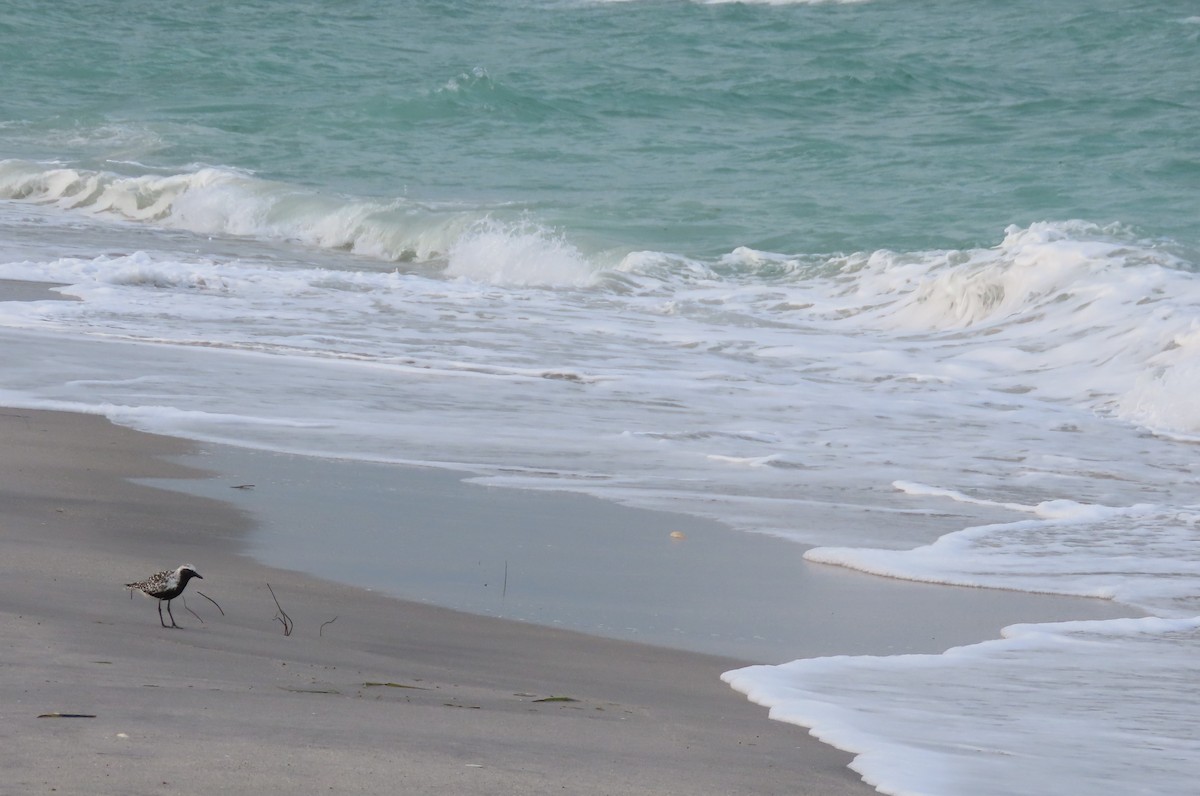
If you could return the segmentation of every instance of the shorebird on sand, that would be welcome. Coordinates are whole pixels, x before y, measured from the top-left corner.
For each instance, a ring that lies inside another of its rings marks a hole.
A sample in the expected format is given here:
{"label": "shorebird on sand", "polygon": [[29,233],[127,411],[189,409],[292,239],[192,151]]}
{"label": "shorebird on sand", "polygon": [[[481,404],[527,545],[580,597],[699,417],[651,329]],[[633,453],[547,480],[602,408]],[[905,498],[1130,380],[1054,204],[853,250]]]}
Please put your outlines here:
{"label": "shorebird on sand", "polygon": [[[157,573],[144,580],[125,584],[128,588],[137,590],[157,600],[161,626],[178,628],[171,612],[170,602],[181,594],[191,578],[204,579],[191,565],[183,565],[173,570],[168,570]],[[162,617],[162,604],[164,600],[167,604],[168,615],[171,619],[171,625],[167,625]]]}

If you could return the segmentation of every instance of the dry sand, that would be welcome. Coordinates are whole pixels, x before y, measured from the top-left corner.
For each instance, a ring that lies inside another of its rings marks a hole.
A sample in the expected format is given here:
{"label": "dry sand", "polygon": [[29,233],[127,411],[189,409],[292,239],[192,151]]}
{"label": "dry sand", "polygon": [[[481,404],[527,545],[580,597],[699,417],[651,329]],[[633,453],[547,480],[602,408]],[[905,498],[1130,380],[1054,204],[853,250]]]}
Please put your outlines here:
{"label": "dry sand", "polygon": [[[163,793],[733,794],[864,794],[873,792],[845,767],[850,757],[811,739],[799,728],[775,722],[721,683],[718,675],[743,661],[611,640],[412,603],[260,565],[238,553],[251,519],[230,504],[129,483],[128,478],[199,475],[164,458],[190,450],[185,442],[116,428],[99,417],[10,409],[0,411],[0,723],[0,793],[158,794]],[[121,584],[187,561],[205,574],[184,596],[203,624],[175,601],[180,630],[160,628],[154,602],[137,594],[132,601]],[[296,626],[285,638],[267,584],[271,584]],[[223,616],[198,591],[219,601]]]}

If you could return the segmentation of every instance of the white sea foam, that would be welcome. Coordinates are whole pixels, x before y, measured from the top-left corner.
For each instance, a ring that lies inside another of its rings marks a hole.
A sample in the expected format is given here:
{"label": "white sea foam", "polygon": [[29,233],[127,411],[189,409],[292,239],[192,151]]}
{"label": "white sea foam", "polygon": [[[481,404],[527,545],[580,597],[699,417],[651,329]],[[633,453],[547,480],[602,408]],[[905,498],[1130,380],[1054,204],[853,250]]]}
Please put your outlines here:
{"label": "white sea foam", "polygon": [[751,667],[726,673],[724,679],[755,702],[771,707],[771,717],[809,727],[817,738],[858,755],[851,766],[884,793],[906,796],[971,793],[975,796],[1059,794],[1065,791],[1093,794],[1186,793],[1200,774],[1200,734],[1193,719],[1200,705],[1193,686],[1196,654],[1200,653],[1200,618],[1174,620],[1152,619],[1009,627],[1005,639],[951,650],[941,655],[807,659],[777,666]]}
{"label": "white sea foam", "polygon": [[1053,500],[1030,506],[1003,504],[1035,518],[973,527],[942,536],[932,544],[905,551],[858,548],[813,548],[804,555],[809,560],[840,565],[883,575],[919,581],[1116,599],[1162,616],[1181,617],[1200,615],[1200,507],[1170,507],[1148,504],[1119,507],[1080,504],[1070,500]]}
{"label": "white sea foam", "polygon": [[450,248],[446,273],[451,276],[508,285],[580,286],[589,284],[595,277],[595,270],[578,249],[563,239],[527,222],[514,225],[507,225],[488,220],[479,224],[460,237]]}
{"label": "white sea foam", "polygon": [[[566,237],[531,222],[475,220],[447,239],[445,268],[405,272],[325,251],[181,236],[170,219],[205,215],[180,194],[149,193],[144,206],[168,208],[166,217],[123,226],[111,245],[101,225],[113,212],[61,215],[59,201],[77,196],[65,182],[0,205],[5,257],[0,277],[60,282],[77,301],[0,303],[5,351],[3,403],[99,412],[139,428],[267,449],[459,467],[492,484],[589,492],[637,505],[705,513],[739,527],[819,546],[808,558],[905,578],[1118,599],[1164,617],[1165,624],[1051,630],[949,655],[910,660],[836,659],[730,675],[736,686],[777,707],[776,717],[816,726],[824,738],[862,754],[860,765],[892,792],[955,793],[956,783],[989,780],[996,755],[1037,759],[1063,726],[1021,718],[1030,703],[1067,712],[1080,669],[1104,663],[1092,698],[1135,723],[1116,737],[1101,723],[1070,726],[1080,758],[1115,759],[1114,747],[1191,747],[1172,717],[1143,731],[1142,692],[1132,687],[1147,648],[1160,648],[1167,678],[1195,651],[1183,625],[1198,607],[1200,487],[1189,437],[1200,432],[1193,405],[1198,280],[1176,253],[1124,230],[1070,222],[1009,229],[996,247],[958,251],[791,254],[738,249],[709,261],[672,253],[634,252],[600,272]],[[974,741],[974,751],[932,739],[905,765],[896,750],[915,724]],[[1192,772],[1149,756],[1105,775],[1118,793],[1151,763],[1179,778]],[[1021,694],[980,685],[1010,677],[997,661],[1011,659],[1029,676],[1014,681]],[[980,707],[965,712],[938,688],[958,679]],[[915,779],[939,768],[954,773],[948,784]],[[204,203],[220,204],[219,191],[197,188]],[[848,685],[830,693],[813,672]],[[87,240],[104,242],[101,256],[83,254]],[[260,217],[246,228],[266,240]]]}

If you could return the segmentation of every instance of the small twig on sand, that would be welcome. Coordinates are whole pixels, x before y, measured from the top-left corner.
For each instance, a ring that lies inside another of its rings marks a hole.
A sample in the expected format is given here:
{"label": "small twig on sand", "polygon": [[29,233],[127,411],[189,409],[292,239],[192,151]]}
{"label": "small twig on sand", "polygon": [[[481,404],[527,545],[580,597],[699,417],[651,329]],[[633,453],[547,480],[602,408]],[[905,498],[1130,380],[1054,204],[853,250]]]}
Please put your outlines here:
{"label": "small twig on sand", "polygon": [[282,608],[269,583],[266,583],[267,587],[277,607],[278,612],[274,619],[282,623],[285,636],[290,636],[293,628],[293,624],[291,619]]}
{"label": "small twig on sand", "polygon": [[210,597],[203,593],[197,590],[198,594],[211,602],[217,607],[220,612],[223,617],[224,615],[223,610],[219,604],[214,600]]}
{"label": "small twig on sand", "polygon": [[181,595],[180,598],[183,603],[184,608],[195,617],[203,624],[204,620],[198,614],[188,607],[186,603],[186,599]]}
{"label": "small twig on sand", "polygon": [[319,632],[319,636],[323,636],[323,628],[327,625],[335,622],[338,617],[336,615],[334,618],[325,622],[320,625]]}

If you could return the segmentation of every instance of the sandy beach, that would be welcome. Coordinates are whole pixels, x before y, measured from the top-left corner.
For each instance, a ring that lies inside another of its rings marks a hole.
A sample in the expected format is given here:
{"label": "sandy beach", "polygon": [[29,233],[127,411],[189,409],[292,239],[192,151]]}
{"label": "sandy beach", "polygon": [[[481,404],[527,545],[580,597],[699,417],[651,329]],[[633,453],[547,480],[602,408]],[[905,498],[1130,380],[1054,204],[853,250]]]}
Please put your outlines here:
{"label": "sandy beach", "polygon": [[[720,682],[719,675],[748,661],[602,638],[532,624],[456,612],[266,567],[240,554],[253,518],[231,504],[129,482],[128,478],[197,478],[206,474],[174,462],[194,445],[119,428],[98,417],[8,408],[0,413],[0,466],[4,475],[0,508],[0,606],[7,645],[0,671],[0,720],[5,793],[413,792],[418,793],[782,793],[847,794],[872,792],[846,767],[851,758],[768,716]],[[162,629],[152,599],[128,595],[122,584],[187,561],[204,574],[173,607],[182,630]],[[1077,615],[1087,603],[1045,599],[1046,611]],[[285,637],[267,584],[271,585],[296,629]],[[1008,595],[973,591],[1001,607]],[[993,631],[985,620],[974,629],[981,638]]]}
{"label": "sandy beach", "polygon": [[[184,442],[117,428],[98,417],[10,409],[0,412],[0,466],[4,475],[0,505],[0,607],[6,643],[0,666],[0,749],[5,793],[316,793],[786,793],[847,794],[872,792],[846,767],[850,757],[810,739],[798,728],[776,723],[721,683],[718,675],[740,661],[605,639],[524,623],[481,617],[390,598],[259,565],[236,553],[251,519],[230,505],[130,483],[125,478],[200,476],[163,458],[188,450]],[[205,574],[184,596],[203,624],[176,601],[173,612],[184,630],[162,629],[152,600],[128,594],[121,584],[186,561]],[[296,627],[286,638],[266,584],[270,583]],[[225,615],[193,590],[197,587],[219,603]]]}

